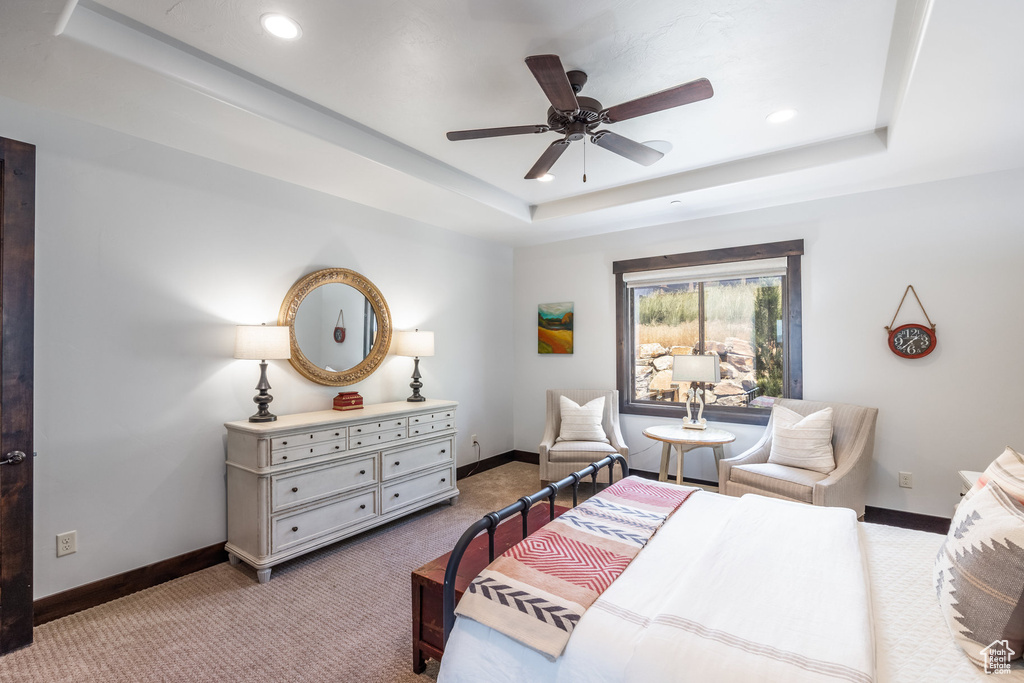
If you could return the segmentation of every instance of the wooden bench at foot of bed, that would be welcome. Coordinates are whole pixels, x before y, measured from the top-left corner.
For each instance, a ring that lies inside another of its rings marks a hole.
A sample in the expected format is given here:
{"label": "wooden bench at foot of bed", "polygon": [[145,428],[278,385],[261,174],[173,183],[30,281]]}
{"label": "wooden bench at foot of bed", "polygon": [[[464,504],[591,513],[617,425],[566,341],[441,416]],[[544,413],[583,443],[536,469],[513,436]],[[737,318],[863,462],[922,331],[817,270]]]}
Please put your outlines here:
{"label": "wooden bench at foot of bed", "polygon": [[[413,670],[416,674],[424,671],[426,656],[441,660],[444,648],[442,597],[445,572],[451,553],[449,552],[424,565],[412,573]],[[475,577],[489,564],[488,535],[484,532],[470,544],[461,561],[455,583],[457,601]],[[518,516],[501,523],[495,532],[495,557],[502,554],[522,539],[522,524]],[[549,506],[545,504],[532,507],[528,517],[528,530],[531,534],[549,522]],[[567,512],[569,508],[555,505],[555,517]]]}

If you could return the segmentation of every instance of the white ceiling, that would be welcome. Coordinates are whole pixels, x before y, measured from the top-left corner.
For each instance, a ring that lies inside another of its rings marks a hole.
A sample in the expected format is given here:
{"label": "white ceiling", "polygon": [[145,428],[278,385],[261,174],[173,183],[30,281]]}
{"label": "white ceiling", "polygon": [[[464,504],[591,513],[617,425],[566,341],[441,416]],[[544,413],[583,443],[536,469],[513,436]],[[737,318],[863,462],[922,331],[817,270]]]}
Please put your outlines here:
{"label": "white ceiling", "polygon": [[[1019,166],[1024,158],[1024,137],[1017,119],[1024,103],[1024,42],[1016,35],[1024,19],[1024,2],[992,0],[981,5],[950,0],[888,0],[840,1],[672,0],[411,0],[348,2],[325,0],[4,0],[0,5],[0,93],[140,137],[443,227],[516,245],[526,244]],[[607,126],[636,141],[665,140],[673,149],[656,164],[646,168],[588,143],[575,142],[555,165],[551,184],[522,179],[556,133],[450,142],[443,135],[450,130],[545,123],[548,102],[523,60],[527,55],[557,53],[566,67],[589,73],[583,94],[609,106],[705,76],[716,93],[707,100]],[[288,43],[265,34],[258,20],[268,10],[289,14],[304,28],[302,38]],[[784,107],[797,108],[799,115],[783,125],[768,124],[765,115]]]}

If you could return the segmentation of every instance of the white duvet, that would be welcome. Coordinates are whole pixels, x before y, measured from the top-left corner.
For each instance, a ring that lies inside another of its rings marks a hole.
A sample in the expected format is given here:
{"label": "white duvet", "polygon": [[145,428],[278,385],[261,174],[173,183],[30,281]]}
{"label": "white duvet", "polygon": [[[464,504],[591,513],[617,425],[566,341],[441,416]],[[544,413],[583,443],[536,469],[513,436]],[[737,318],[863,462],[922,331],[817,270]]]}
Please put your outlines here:
{"label": "white duvet", "polygon": [[874,649],[869,590],[858,525],[851,510],[812,507],[756,496],[735,499],[697,491],[581,619],[561,658],[553,662],[499,633],[470,620],[458,619],[446,649],[438,679],[440,683],[474,683],[485,681],[580,683],[655,683],[671,681],[850,681],[867,683],[874,680]]}

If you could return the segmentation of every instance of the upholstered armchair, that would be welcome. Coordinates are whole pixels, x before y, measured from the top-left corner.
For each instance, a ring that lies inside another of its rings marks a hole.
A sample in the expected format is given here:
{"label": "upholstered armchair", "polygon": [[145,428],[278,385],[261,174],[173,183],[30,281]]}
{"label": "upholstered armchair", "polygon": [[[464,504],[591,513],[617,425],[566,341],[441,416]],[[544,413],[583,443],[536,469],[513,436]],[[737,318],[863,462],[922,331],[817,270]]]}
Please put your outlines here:
{"label": "upholstered armchair", "polygon": [[867,479],[869,475],[874,444],[877,409],[846,404],[785,399],[778,399],[775,403],[805,416],[828,407],[833,407],[833,432],[832,443],[836,469],[828,474],[768,462],[772,444],[773,420],[770,419],[763,436],[755,446],[741,455],[719,461],[720,492],[735,497],[750,493],[821,506],[853,508],[859,518],[864,515]]}
{"label": "upholstered armchair", "polygon": [[[539,449],[540,480],[545,481],[557,481],[595,461],[617,452],[628,460],[628,449],[620,432],[617,390],[547,390],[545,431]],[[566,397],[579,405],[583,405],[598,397],[605,397],[602,426],[609,443],[594,441],[556,441],[561,429],[560,396]],[[607,481],[608,469],[602,469],[599,480]]]}

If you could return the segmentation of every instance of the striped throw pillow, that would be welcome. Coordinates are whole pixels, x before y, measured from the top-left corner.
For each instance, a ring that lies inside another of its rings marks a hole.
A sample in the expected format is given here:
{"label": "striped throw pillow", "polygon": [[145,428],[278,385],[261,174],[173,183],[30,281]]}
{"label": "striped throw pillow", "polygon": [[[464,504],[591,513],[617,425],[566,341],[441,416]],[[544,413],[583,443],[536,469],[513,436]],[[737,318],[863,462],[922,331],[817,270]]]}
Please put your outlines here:
{"label": "striped throw pillow", "polygon": [[1023,504],[1024,504],[1024,457],[1008,446],[987,468],[963,500],[967,500],[974,495],[989,482],[996,482],[1004,492]]}
{"label": "striped throw pillow", "polygon": [[836,468],[832,444],[833,410],[830,406],[805,417],[794,411],[776,404],[773,408],[772,421],[773,425],[772,442],[768,462],[828,474]]}
{"label": "striped throw pillow", "polygon": [[560,396],[560,433],[555,441],[574,441],[609,442],[602,425],[605,402],[605,396],[596,398],[581,406],[565,396]]}
{"label": "striped throw pillow", "polygon": [[1003,490],[994,479],[969,498],[962,500],[957,508],[947,537],[937,556],[934,569],[934,580],[940,608],[955,641],[975,664],[990,671],[993,665],[989,658],[989,645],[1008,650],[1009,659],[1019,658],[1024,650],[1024,506]]}

